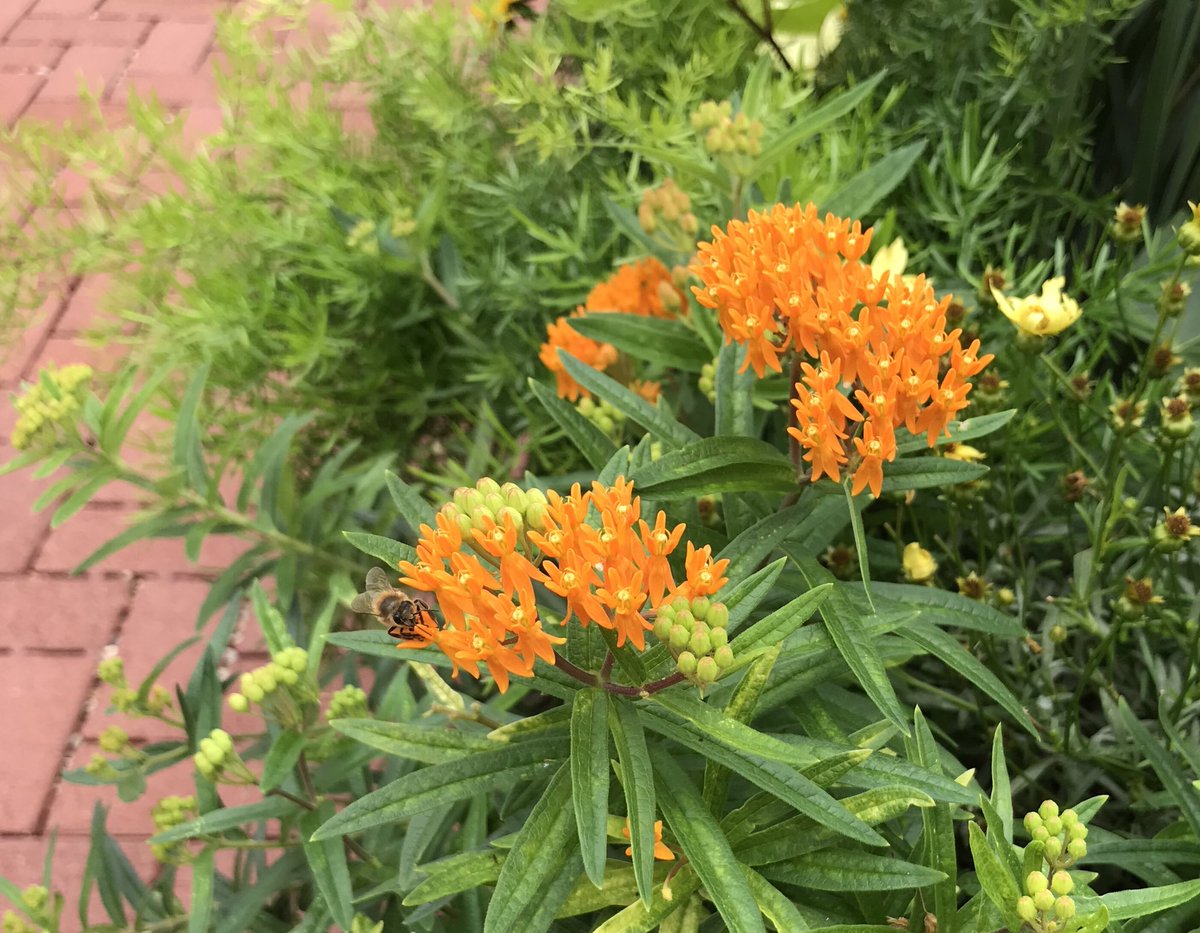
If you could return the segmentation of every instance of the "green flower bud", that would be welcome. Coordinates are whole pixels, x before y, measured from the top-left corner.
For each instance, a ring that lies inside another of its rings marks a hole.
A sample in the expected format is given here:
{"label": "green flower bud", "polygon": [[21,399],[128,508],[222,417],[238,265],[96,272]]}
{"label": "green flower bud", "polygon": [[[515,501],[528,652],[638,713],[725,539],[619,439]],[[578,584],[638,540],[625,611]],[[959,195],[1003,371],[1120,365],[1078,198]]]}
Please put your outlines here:
{"label": "green flower bud", "polygon": [[113,686],[124,686],[124,677],[123,662],[122,658],[115,656],[101,660],[97,668],[97,676],[100,681]]}
{"label": "green flower bud", "polygon": [[1073,840],[1076,839],[1082,840],[1087,838],[1088,830],[1087,826],[1081,823],[1077,823],[1068,829],[1068,837]]}
{"label": "green flower bud", "polygon": [[686,647],[691,636],[689,631],[681,625],[676,624],[671,627],[669,634],[669,644],[672,650],[679,651]]}
{"label": "green flower bud", "polygon": [[1018,915],[1023,921],[1030,922],[1035,921],[1037,914],[1037,909],[1031,896],[1021,896],[1017,902],[1016,909]]}
{"label": "green flower bud", "polygon": [[672,627],[671,619],[661,616],[656,619],[653,629],[655,636],[662,642],[668,642],[669,640]]}
{"label": "green flower bud", "polygon": [[1072,809],[1067,809],[1062,812],[1061,817],[1063,824],[1068,830],[1079,823],[1079,819],[1077,813]]}
{"label": "green flower bud", "polygon": [[234,743],[229,733],[221,729],[214,729],[210,734],[209,738],[224,752],[232,752]]}
{"label": "green flower bud", "polygon": [[675,613],[675,623],[682,626],[690,633],[695,631],[696,621],[690,610]]}
{"label": "green flower bud", "polygon": [[1051,800],[1044,800],[1037,811],[1043,820],[1048,820],[1059,815],[1059,809],[1057,804]]}
{"label": "green flower bud", "polygon": [[709,609],[707,621],[710,627],[723,629],[727,627],[729,619],[729,612],[724,603],[713,603]]}
{"label": "green flower bud", "polygon": [[497,492],[484,495],[484,508],[496,516],[496,521],[500,522],[500,512],[507,507],[504,498]]}
{"label": "green flower bud", "polygon": [[1044,842],[1049,838],[1049,834],[1044,825],[1036,826],[1031,835],[1034,840]]}
{"label": "green flower bud", "polygon": [[242,692],[248,701],[257,704],[261,704],[265,698],[265,691],[253,680],[242,683]]}
{"label": "green flower bud", "polygon": [[299,679],[299,675],[296,671],[289,668],[285,668],[277,672],[278,679],[284,684],[288,686],[295,685]]}
{"label": "green flower bud", "polygon": [[1046,912],[1052,910],[1054,905],[1055,899],[1054,895],[1048,890],[1043,890],[1033,895],[1034,906],[1041,912]]}
{"label": "green flower bud", "polygon": [[506,506],[497,512],[497,523],[504,525],[511,519],[514,528],[520,531],[523,529],[525,521],[522,511],[510,506]]}
{"label": "green flower bud", "polygon": [[527,527],[539,531],[544,529],[548,512],[548,504],[544,502],[530,504],[525,511],[525,522]]}
{"label": "green flower bud", "polygon": [[689,677],[695,674],[698,664],[697,658],[690,652],[684,651],[677,657],[677,668],[679,672]]}
{"label": "green flower bud", "polygon": [[734,656],[732,649],[729,645],[723,645],[715,650],[712,657],[719,669],[723,671],[727,669],[733,664]]}
{"label": "green flower bud", "polygon": [[1056,836],[1051,836],[1044,840],[1044,847],[1043,852],[1046,858],[1050,862],[1054,862],[1061,856],[1063,849],[1063,844],[1060,838]]}
{"label": "green flower bud", "polygon": [[700,684],[705,685],[713,683],[717,678],[719,674],[719,667],[712,657],[703,657],[697,663],[695,677]]}
{"label": "green flower bud", "polygon": [[1087,855],[1087,847],[1084,840],[1076,838],[1069,841],[1067,845],[1067,852],[1070,858],[1076,862],[1081,860]]}
{"label": "green flower bud", "polygon": [[202,752],[197,752],[193,757],[194,764],[201,775],[210,780],[214,778],[217,769],[214,766]]}
{"label": "green flower bud", "polygon": [[691,652],[699,657],[707,656],[712,651],[712,646],[708,636],[705,632],[697,631],[689,638],[688,648]]}
{"label": "green flower bud", "polygon": [[205,738],[200,741],[199,746],[199,752],[209,763],[215,767],[219,767],[224,763],[226,755],[223,749],[214,741],[210,738]]}
{"label": "green flower bud", "polygon": [[1042,826],[1043,822],[1040,816],[1035,812],[1028,812],[1024,818],[1024,825],[1027,832],[1032,836],[1036,830]]}
{"label": "green flower bud", "polygon": [[258,668],[254,673],[254,681],[265,694],[273,693],[278,688],[278,683],[274,671],[268,666]]}
{"label": "green flower bud", "polygon": [[676,597],[670,604],[673,611],[677,614],[681,613],[685,611],[690,612],[690,601],[684,597]]}
{"label": "green flower bud", "polygon": [[1045,874],[1039,871],[1033,871],[1027,876],[1025,884],[1026,891],[1031,895],[1035,895],[1048,889],[1050,884],[1049,880]]}
{"label": "green flower bud", "polygon": [[728,634],[726,630],[721,628],[710,628],[708,632],[708,636],[713,649],[718,649],[724,646],[728,643]]}
{"label": "green flower bud", "polygon": [[41,910],[48,903],[49,892],[44,886],[35,884],[27,887],[22,891],[21,898],[22,904],[31,911],[36,912]]}
{"label": "green flower bud", "polygon": [[1045,826],[1050,835],[1059,835],[1063,829],[1062,819],[1056,816],[1045,821]]}
{"label": "green flower bud", "polygon": [[1057,919],[1064,920],[1068,920],[1074,918],[1076,911],[1076,906],[1074,900],[1066,896],[1061,896],[1054,901],[1054,912]]}
{"label": "green flower bud", "polygon": [[1055,872],[1051,879],[1050,888],[1054,894],[1060,896],[1068,895],[1074,890],[1074,883],[1069,873],[1061,870]]}
{"label": "green flower bud", "polygon": [[707,620],[708,614],[712,604],[710,598],[701,596],[703,597],[697,597],[691,600],[691,612],[694,617],[699,620]]}
{"label": "green flower bud", "polygon": [[99,738],[99,745],[102,750],[114,754],[118,754],[124,751],[130,744],[129,736],[120,726],[110,726],[103,731]]}
{"label": "green flower bud", "polygon": [[488,495],[499,494],[501,489],[500,484],[495,480],[489,477],[483,477],[477,481],[475,488],[480,494],[486,497]]}

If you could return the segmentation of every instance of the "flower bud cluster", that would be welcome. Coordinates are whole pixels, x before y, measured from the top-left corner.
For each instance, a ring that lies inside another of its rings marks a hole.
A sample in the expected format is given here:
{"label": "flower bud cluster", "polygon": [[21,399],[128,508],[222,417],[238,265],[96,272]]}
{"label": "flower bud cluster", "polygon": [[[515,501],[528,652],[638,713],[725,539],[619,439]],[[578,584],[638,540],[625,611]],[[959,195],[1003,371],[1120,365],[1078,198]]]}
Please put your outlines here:
{"label": "flower bud cluster", "polygon": [[523,490],[514,483],[499,484],[496,480],[486,477],[479,480],[474,487],[461,487],[454,492],[452,500],[442,508],[442,513],[455,523],[464,537],[470,540],[474,530],[489,530],[510,517],[518,530],[526,529],[541,530],[545,523],[547,498],[540,489]]}
{"label": "flower bud cluster", "polygon": [[325,715],[328,720],[354,718],[370,718],[367,694],[361,687],[354,685],[346,685],[332,695]]}
{"label": "flower bud cluster", "polygon": [[1086,856],[1087,850],[1086,842],[1087,828],[1074,810],[1067,809],[1060,812],[1058,805],[1052,800],[1045,800],[1036,811],[1026,813],[1024,820],[1024,826],[1034,840],[1043,844],[1042,854],[1055,878],[1066,874],[1065,870]]}
{"label": "flower bud cluster", "polygon": [[698,382],[698,387],[700,391],[711,403],[715,403],[716,399],[715,379],[716,371],[716,361],[703,364]]}
{"label": "flower bud cluster", "polygon": [[198,750],[192,758],[201,775],[214,783],[243,784],[256,784],[256,780],[234,748],[232,737],[220,728],[213,730],[208,737],[200,740]]}
{"label": "flower bud cluster", "polygon": [[380,251],[377,225],[375,221],[364,218],[356,223],[347,235],[346,244],[349,248],[357,250],[368,256],[378,256]]}
{"label": "flower bud cluster", "polygon": [[35,883],[22,890],[19,897],[19,905],[35,923],[31,924],[14,911],[5,911],[0,927],[4,933],[37,933],[48,928],[57,929],[57,917],[62,905],[62,895],[56,895],[54,908],[50,906],[50,891],[45,887]]}
{"label": "flower bud cluster", "polygon": [[[187,822],[199,815],[195,796],[168,796],[156,802],[152,810],[152,818],[156,831],[160,833]],[[157,861],[170,864],[181,864],[187,860],[188,854],[186,847],[180,842],[164,844],[151,844],[151,853]]]}
{"label": "flower bud cluster", "polygon": [[126,757],[134,750],[129,737],[125,730],[118,726],[108,726],[101,734],[98,741],[100,748],[105,752]]}
{"label": "flower bud cluster", "polygon": [[576,410],[609,438],[618,439],[625,422],[625,415],[604,400],[597,401],[588,397],[582,397],[576,404]]}
{"label": "flower bud cluster", "polygon": [[1194,538],[1200,535],[1200,526],[1195,526],[1182,506],[1172,512],[1164,507],[1164,518],[1151,531],[1150,542],[1153,549],[1159,553],[1168,554],[1181,550]]}
{"label": "flower bud cluster", "polygon": [[173,700],[168,690],[160,685],[154,684],[142,698],[138,690],[131,687],[126,680],[122,658],[114,655],[101,660],[97,667],[97,678],[112,688],[111,705],[117,711],[133,717],[147,717],[163,719]]}
{"label": "flower bud cluster", "polygon": [[638,215],[639,224],[644,232],[652,236],[659,235],[671,246],[683,251],[689,251],[694,248],[698,227],[697,219],[691,210],[690,197],[669,177],[659,186],[645,191],[639,204]]}
{"label": "flower bud cluster", "polygon": [[658,610],[653,628],[656,637],[667,646],[676,660],[678,671],[701,687],[711,684],[732,665],[734,657],[726,629],[729,618],[728,608],[722,603],[712,602],[709,598],[701,596],[691,599],[679,597],[661,606]]}
{"label": "flower bud cluster", "polygon": [[53,364],[41,372],[38,382],[27,387],[24,393],[14,403],[18,416],[10,440],[14,448],[23,450],[52,439],[57,433],[57,428],[73,421],[81,406],[93,373],[92,367],[82,364],[73,364],[58,369]]}
{"label": "flower bud cluster", "polygon": [[1074,889],[1074,881],[1066,871],[1058,870],[1049,877],[1041,871],[1031,872],[1025,879],[1025,894],[1018,899],[1016,909],[1019,917],[1038,933],[1057,933],[1070,920],[1076,916],[1076,906],[1074,900],[1069,896]]}
{"label": "flower bud cluster", "polygon": [[237,712],[247,712],[253,703],[259,705],[274,718],[289,725],[301,725],[303,721],[302,708],[313,701],[315,694],[310,678],[305,676],[308,670],[308,654],[304,649],[293,646],[275,653],[269,663],[243,674],[239,681],[240,692],[231,694],[228,700],[231,709]]}

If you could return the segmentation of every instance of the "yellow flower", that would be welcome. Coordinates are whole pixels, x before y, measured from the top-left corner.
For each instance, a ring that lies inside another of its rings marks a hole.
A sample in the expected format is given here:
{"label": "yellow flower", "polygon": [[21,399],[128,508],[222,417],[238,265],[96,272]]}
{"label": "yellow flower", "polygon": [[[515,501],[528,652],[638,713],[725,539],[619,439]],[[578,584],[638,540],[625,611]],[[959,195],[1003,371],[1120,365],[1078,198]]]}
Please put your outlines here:
{"label": "yellow flower", "polygon": [[959,443],[952,443],[947,445],[943,452],[943,457],[969,463],[981,463],[986,457],[985,453],[970,445]]}
{"label": "yellow flower", "polygon": [[1077,320],[1082,312],[1077,302],[1062,292],[1066,280],[1062,277],[1057,277],[1044,282],[1040,296],[1033,295],[1014,301],[993,288],[992,292],[999,308],[1023,333],[1038,336],[1057,335]]}
{"label": "yellow flower", "polygon": [[890,244],[880,247],[870,263],[870,268],[876,279],[881,278],[884,272],[890,272],[894,276],[901,276],[904,272],[908,262],[909,254],[902,238],[897,237]]}
{"label": "yellow flower", "polygon": [[922,583],[931,579],[937,570],[937,563],[930,552],[921,547],[918,542],[912,542],[906,545],[903,553],[902,564],[905,577],[910,581],[916,583]]}

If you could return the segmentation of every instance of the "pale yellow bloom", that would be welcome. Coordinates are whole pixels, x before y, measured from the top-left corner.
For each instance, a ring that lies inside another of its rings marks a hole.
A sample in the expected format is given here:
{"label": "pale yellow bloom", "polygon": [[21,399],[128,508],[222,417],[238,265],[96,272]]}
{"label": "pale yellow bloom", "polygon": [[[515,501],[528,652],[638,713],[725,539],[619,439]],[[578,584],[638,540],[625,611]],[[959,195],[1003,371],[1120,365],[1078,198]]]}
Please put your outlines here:
{"label": "pale yellow bloom", "polygon": [[[902,238],[897,237],[889,244],[878,249],[870,264],[871,271],[876,279],[881,278],[885,272],[889,272],[893,280],[899,278],[906,284],[911,286],[918,276],[905,274],[909,258],[909,253]],[[932,284],[932,279],[927,276],[926,281]]]}
{"label": "pale yellow bloom", "polygon": [[923,548],[916,542],[910,542],[904,549],[902,560],[902,565],[905,577],[910,581],[916,583],[922,583],[931,579],[936,572],[938,564],[930,552]]}
{"label": "pale yellow bloom", "polygon": [[992,293],[999,308],[1011,322],[1026,334],[1041,336],[1058,334],[1076,321],[1081,313],[1080,304],[1062,292],[1066,280],[1062,277],[1055,277],[1043,283],[1041,295],[1030,295],[1015,301],[993,288]]}
{"label": "pale yellow bloom", "polygon": [[971,463],[980,463],[986,458],[986,454],[974,447],[966,444],[958,443],[951,443],[944,448],[943,455],[946,458]]}

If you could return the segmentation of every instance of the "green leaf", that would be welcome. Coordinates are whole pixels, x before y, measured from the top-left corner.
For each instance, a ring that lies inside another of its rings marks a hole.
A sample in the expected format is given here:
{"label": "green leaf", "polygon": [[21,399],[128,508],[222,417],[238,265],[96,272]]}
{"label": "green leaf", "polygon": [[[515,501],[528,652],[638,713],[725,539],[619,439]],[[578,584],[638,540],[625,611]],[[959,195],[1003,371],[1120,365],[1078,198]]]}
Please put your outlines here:
{"label": "green leaf", "polygon": [[[840,654],[855,677],[879,710],[906,736],[910,733],[907,720],[899,704],[878,651],[862,624],[857,611],[843,588],[839,587],[822,605],[820,610],[826,629]],[[812,558],[793,555],[793,559],[810,587],[833,581],[833,577]]]}
{"label": "green leaf", "polygon": [[1087,849],[1088,864],[1109,864],[1120,865],[1140,863],[1200,865],[1200,841],[1177,839],[1118,839],[1089,842]]}
{"label": "green leaf", "polygon": [[781,558],[757,571],[739,583],[733,585],[720,594],[720,600],[725,603],[729,611],[727,630],[731,635],[738,631],[758,606],[772,591],[775,583],[787,563],[787,558]]}
{"label": "green leaf", "polygon": [[1131,733],[1173,801],[1180,809],[1182,815],[1191,828],[1193,836],[1200,837],[1200,791],[1193,786],[1175,759],[1167,750],[1146,728],[1132,711],[1122,696],[1118,704],[1118,714],[1125,729]]}
{"label": "green leaf", "polygon": [[162,845],[205,836],[218,835],[226,830],[238,828],[245,824],[272,819],[280,819],[297,813],[298,805],[281,797],[272,796],[255,803],[229,808],[223,808],[205,813],[193,820],[170,828],[152,837],[150,843]]}
{"label": "green leaf", "polygon": [[[725,708],[725,714],[729,719],[749,725],[753,718],[760,697],[780,652],[778,645],[767,649],[751,662],[749,669],[734,690]],[[708,809],[715,814],[719,813],[726,797],[729,780],[729,771],[716,762],[710,760],[706,762],[703,784],[703,798]]]}
{"label": "green leaf", "polygon": [[207,496],[208,480],[201,443],[198,410],[202,399],[211,365],[205,363],[196,372],[185,391],[176,414],[176,428],[174,442],[174,464],[183,470],[192,489]]}
{"label": "green leaf", "polygon": [[[951,436],[941,435],[935,441],[935,445],[964,442],[991,434],[1008,423],[1016,415],[1016,408],[1000,412],[969,418],[962,421],[951,422],[948,428]],[[897,433],[897,451],[900,455],[929,449],[925,435],[911,436],[902,427]]]}
{"label": "green leaf", "polygon": [[991,697],[1021,726],[1035,738],[1040,737],[1030,718],[1016,698],[1000,680],[967,649],[954,638],[936,627],[922,622],[913,622],[900,631],[902,636],[932,654]]}
{"label": "green leaf", "polygon": [[637,887],[644,905],[650,906],[654,890],[653,872],[654,825],[656,809],[653,772],[642,726],[637,710],[626,699],[614,698],[608,705],[608,723],[621,769],[621,781],[624,792],[631,835],[632,858]]}
{"label": "green leaf", "polygon": [[829,848],[809,855],[761,866],[759,870],[768,879],[815,890],[841,892],[864,892],[923,888],[943,881],[947,878],[942,872],[896,858],[849,850]]}
{"label": "green leaf", "polygon": [[852,177],[833,194],[822,201],[821,212],[830,212],[840,217],[864,218],[889,194],[903,181],[925,148],[925,139],[895,149]]}
{"label": "green leaf", "polygon": [[[286,455],[297,432],[311,421],[314,414],[291,414],[282,421],[277,429],[260,448],[243,473],[236,504],[238,512],[243,514],[248,511],[257,479],[267,473],[276,474]],[[277,493],[277,481],[264,482],[263,492],[260,504],[272,518],[275,513],[275,497]]]}
{"label": "green leaf", "polygon": [[560,349],[559,357],[568,373],[581,385],[604,400],[659,439],[673,447],[682,446],[698,440],[698,435],[614,380],[581,362]]}
{"label": "green leaf", "polygon": [[785,540],[801,537],[801,527],[812,509],[807,503],[793,505],[774,512],[745,529],[726,545],[717,555],[717,559],[730,559],[726,573],[728,580],[727,586],[735,585],[745,578]]}
{"label": "green leaf", "polygon": [[824,583],[793,599],[779,609],[766,616],[736,636],[731,645],[736,657],[742,657],[746,652],[762,649],[781,642],[807,621],[834,592],[834,584]]}
{"label": "green leaf", "polygon": [[[940,626],[952,626],[1004,637],[1022,637],[1026,631],[1018,619],[1000,612],[992,607],[964,597],[959,594],[923,586],[908,584],[884,583],[873,581],[872,588],[876,596],[891,599],[918,610],[922,620]],[[850,585],[851,590],[857,589],[855,585]]]}
{"label": "green leaf", "polygon": [[109,837],[105,826],[107,810],[97,801],[93,809],[89,850],[85,867],[84,890],[80,900],[80,915],[86,927],[86,903],[91,881],[95,880],[103,908],[118,928],[126,927],[126,919],[121,897],[114,873],[114,867],[109,860]]}
{"label": "green leaf", "polygon": [[188,918],[188,933],[205,933],[209,930],[213,904],[215,869],[215,848],[207,845],[191,862],[191,897]]}
{"label": "green leaf", "polygon": [[251,602],[258,622],[269,650],[273,654],[293,646],[292,640],[287,633],[282,615],[270,602],[266,592],[260,581],[256,580],[250,590]]}
{"label": "green leaf", "polygon": [[407,660],[447,667],[451,666],[449,659],[439,651],[428,649],[398,649],[398,641],[384,631],[376,629],[367,631],[349,632],[335,632],[326,636],[325,640],[327,644],[375,657],[391,660]]}
{"label": "green leaf", "polygon": [[[920,896],[926,910],[931,910],[938,919],[939,933],[953,933],[957,928],[957,865],[955,835],[950,805],[943,803],[922,809],[922,852],[925,865],[942,876],[942,880],[925,889]],[[937,745],[921,710],[917,708],[914,714],[913,736],[907,743],[908,757],[915,763],[936,773],[944,772]]]}
{"label": "green leaf", "polygon": [[722,346],[718,355],[715,378],[715,435],[754,437],[753,390],[756,378],[752,370],[747,367],[744,372],[739,372],[746,358],[748,351],[744,345],[729,343]]}
{"label": "green leaf", "polygon": [[459,853],[419,867],[418,871],[426,873],[426,877],[404,897],[403,904],[407,906],[417,906],[439,900],[484,885],[493,884],[499,877],[507,853],[490,848],[485,850]]}
{"label": "green leaf", "polygon": [[277,787],[288,777],[305,748],[306,740],[303,735],[289,729],[279,733],[272,743],[264,760],[260,788],[264,794]]}
{"label": "green leaf", "polygon": [[983,891],[999,912],[1005,923],[1011,930],[1021,930],[1023,922],[1017,914],[1015,905],[1021,894],[1016,880],[989,844],[983,832],[973,820],[969,824],[969,842],[976,873]]}
{"label": "green leaf", "polygon": [[989,821],[988,828],[989,837],[998,834],[1007,843],[1013,842],[1014,821],[1011,785],[1003,745],[1002,727],[998,724],[993,737],[991,761],[991,771],[992,779],[990,800],[994,810],[1001,818],[1001,827],[994,827]]}
{"label": "green leaf", "polygon": [[390,494],[402,518],[415,532],[423,523],[432,526],[434,522],[434,511],[431,505],[423,499],[417,491],[392,471],[385,471],[385,481]]}
{"label": "green leaf", "polygon": [[432,764],[438,764],[455,760],[476,752],[489,752],[499,747],[495,741],[445,726],[425,726],[412,723],[385,722],[372,719],[334,719],[328,724],[337,731],[366,745],[391,755]]}
{"label": "green leaf", "polygon": [[596,887],[602,887],[607,853],[606,833],[610,768],[609,755],[606,694],[598,688],[580,690],[574,697],[571,712],[571,747],[570,768],[573,805],[584,869],[588,877]]}
{"label": "green leaf", "polygon": [[1141,917],[1189,902],[1200,896],[1200,878],[1173,884],[1150,888],[1106,893],[1100,896],[1100,901],[1108,910],[1110,920],[1126,920]]}
{"label": "green leaf", "polygon": [[766,145],[749,173],[749,177],[756,177],[778,160],[794,155],[799,149],[802,142],[813,137],[864,101],[880,83],[884,76],[884,72],[879,72],[861,84],[828,98],[822,103],[794,122],[791,127]]}
{"label": "green leaf", "polygon": [[94,476],[74,491],[57,509],[53,515],[50,522],[51,528],[57,528],[84,508],[99,491],[117,478],[117,474],[108,470],[104,470],[98,474]]}
{"label": "green leaf", "polygon": [[691,498],[702,495],[739,491],[766,492],[789,492],[796,488],[795,472],[788,458],[771,445],[754,438],[732,437],[701,439],[668,453],[635,471],[632,479],[641,494],[664,500]]}
{"label": "green leaf", "polygon": [[681,321],[621,313],[592,312],[570,319],[571,327],[590,339],[610,344],[633,357],[685,372],[699,373],[703,366],[712,362],[712,355],[694,330]]}
{"label": "green leaf", "polygon": [[602,469],[617,449],[615,443],[594,424],[583,416],[571,405],[561,399],[545,385],[532,378],[528,380],[529,389],[594,470]]}
{"label": "green leaf", "polygon": [[692,866],[731,933],[765,933],[763,921],[745,875],[745,868],[736,858],[725,835],[705,806],[701,796],[687,775],[669,754],[661,753],[653,758],[658,799],[666,820]]}
{"label": "green leaf", "polygon": [[349,543],[359,550],[384,562],[394,572],[401,561],[416,561],[416,552],[411,546],[382,536],[366,533],[344,531],[343,535]]}
{"label": "green leaf", "polygon": [[[309,869],[324,902],[338,926],[349,931],[355,914],[353,886],[342,839],[327,839],[316,842],[308,841],[303,842],[303,850]],[[300,821],[300,827],[306,841],[334,811],[332,805],[327,802],[319,809],[306,814]]]}
{"label": "green leaf", "polygon": [[188,526],[175,512],[150,516],[135,523],[107,541],[93,552],[70,572],[75,576],[90,569],[101,561],[122,549],[142,539],[154,537],[175,537],[184,534]]}
{"label": "green leaf", "polygon": [[843,488],[859,566],[861,582],[863,588],[867,606],[873,615],[876,611],[871,590],[871,579],[869,567],[868,548],[860,507],[851,491],[852,485],[848,476],[843,484]]}
{"label": "green leaf", "polygon": [[[571,768],[563,764],[551,779],[546,790],[525,821],[501,869],[484,924],[484,933],[505,933],[518,929],[538,933],[549,928],[560,905],[566,898],[578,878],[577,837],[571,797]],[[565,885],[558,881],[564,863],[570,865],[574,860],[576,872]]]}
{"label": "green leaf", "polygon": [[946,458],[926,456],[899,460],[884,467],[883,492],[888,493],[902,492],[910,490],[951,486],[976,480],[990,471],[986,466]]}
{"label": "green leaf", "polygon": [[528,780],[546,771],[550,763],[563,757],[562,748],[559,742],[538,740],[507,745],[492,751],[482,751],[465,758],[431,766],[404,776],[354,801],[318,829],[313,838],[322,839],[349,834],[377,826],[393,823],[412,815],[484,792],[506,783]]}
{"label": "green leaf", "polygon": [[756,871],[748,867],[744,867],[747,882],[761,912],[774,926],[776,930],[788,933],[798,933],[811,928],[793,902]]}
{"label": "green leaf", "polygon": [[[781,800],[818,823],[846,837],[872,845],[886,845],[885,839],[848,811],[843,805],[794,767],[748,753],[741,748],[721,744],[715,737],[706,734],[688,723],[680,723],[661,713],[645,710],[644,715],[649,728],[725,767]],[[755,731],[743,725],[747,732]]]}

